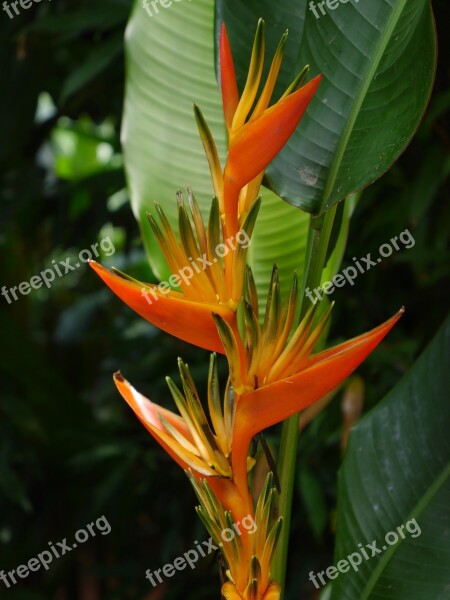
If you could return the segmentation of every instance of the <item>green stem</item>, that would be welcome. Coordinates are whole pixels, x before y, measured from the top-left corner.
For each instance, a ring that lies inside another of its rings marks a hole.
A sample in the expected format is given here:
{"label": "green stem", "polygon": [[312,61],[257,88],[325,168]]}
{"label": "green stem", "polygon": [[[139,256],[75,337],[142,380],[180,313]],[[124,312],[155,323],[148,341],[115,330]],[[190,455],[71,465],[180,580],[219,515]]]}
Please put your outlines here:
{"label": "green stem", "polygon": [[[280,515],[283,516],[283,526],[277,546],[272,568],[273,578],[280,584],[283,598],[285,584],[288,548],[293,494],[296,468],[296,460],[299,430],[299,413],[286,420],[283,424],[280,450],[278,462],[279,475],[281,487],[279,506]],[[326,259],[328,247],[337,207],[336,204],[321,217],[311,217],[310,223],[300,306],[300,316],[306,312],[307,305],[304,301],[305,291],[308,287],[312,289],[319,286]]]}

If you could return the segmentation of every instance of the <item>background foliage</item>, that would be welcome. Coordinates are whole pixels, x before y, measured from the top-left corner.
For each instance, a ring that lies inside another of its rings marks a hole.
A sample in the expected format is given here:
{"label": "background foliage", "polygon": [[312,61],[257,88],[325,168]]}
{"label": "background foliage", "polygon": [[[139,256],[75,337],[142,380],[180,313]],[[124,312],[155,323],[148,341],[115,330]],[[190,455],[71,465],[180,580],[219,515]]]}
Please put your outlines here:
{"label": "background foliage", "polygon": [[[117,368],[157,402],[169,403],[162,374],[174,375],[178,354],[189,361],[201,387],[205,382],[206,353],[158,332],[124,307],[85,266],[11,304],[1,297],[0,488],[0,569],[11,570],[56,542],[104,514],[113,528],[109,536],[98,536],[55,563],[48,572],[34,574],[10,590],[1,589],[2,596],[20,600],[173,599],[182,596],[188,600],[216,597],[216,572],[214,560],[204,560],[195,571],[182,573],[154,591],[145,578],[145,570],[159,568],[207,537],[192,510],[194,498],[183,475],[154,444],[117,395],[110,376]],[[124,89],[123,34],[131,7],[129,0],[63,1],[37,4],[11,21],[4,12],[0,19],[1,118],[0,179],[1,203],[0,223],[1,285],[15,286],[50,266],[52,260],[63,260],[108,235],[115,244],[116,254],[102,261],[154,281],[128,201],[119,139]],[[365,192],[352,218],[344,268],[409,227],[416,241],[415,247],[395,254],[338,293],[330,341],[360,333],[405,304],[408,312],[386,341],[357,372],[364,382],[364,411],[372,407],[399,381],[439,328],[449,307],[448,178],[450,170],[449,107],[449,41],[441,34],[439,67],[435,90],[428,112],[410,148],[386,175]],[[341,442],[349,423],[342,418],[342,394],[304,430],[300,439],[298,473],[289,570],[289,599],[313,599],[317,595],[307,575],[333,563],[337,473],[341,460]],[[444,0],[434,2],[438,31],[449,21],[450,9]]]}

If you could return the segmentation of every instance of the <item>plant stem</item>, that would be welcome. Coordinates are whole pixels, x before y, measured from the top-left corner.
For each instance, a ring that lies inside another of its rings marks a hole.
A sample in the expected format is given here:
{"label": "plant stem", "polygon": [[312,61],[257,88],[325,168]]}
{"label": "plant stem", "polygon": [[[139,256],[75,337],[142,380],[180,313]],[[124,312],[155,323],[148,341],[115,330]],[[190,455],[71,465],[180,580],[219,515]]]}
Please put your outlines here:
{"label": "plant stem", "polygon": [[[278,466],[281,489],[279,508],[280,515],[283,516],[283,526],[274,559],[272,574],[275,580],[280,584],[283,598],[285,583],[292,504],[296,468],[296,459],[299,430],[299,413],[286,420],[283,424]],[[322,273],[326,260],[329,243],[337,207],[335,205],[321,217],[311,217],[310,221],[309,232],[302,289],[300,300],[300,316],[304,315],[307,309],[307,305],[304,301],[305,291],[309,286],[310,290],[320,285]]]}

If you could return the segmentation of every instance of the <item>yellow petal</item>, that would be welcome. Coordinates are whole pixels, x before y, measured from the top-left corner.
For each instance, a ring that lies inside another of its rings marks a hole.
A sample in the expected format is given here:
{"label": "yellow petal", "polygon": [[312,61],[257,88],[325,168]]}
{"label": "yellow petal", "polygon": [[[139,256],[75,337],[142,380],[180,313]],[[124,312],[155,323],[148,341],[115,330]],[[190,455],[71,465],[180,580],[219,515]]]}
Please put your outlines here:
{"label": "yellow petal", "polygon": [[253,120],[261,115],[268,106],[276,83],[283,58],[284,50],[288,34],[287,30],[282,36],[272,62],[264,88],[260,96],[256,106],[252,113],[250,120]]}
{"label": "yellow petal", "polygon": [[226,582],[222,587],[221,592],[223,597],[227,600],[242,600],[243,597],[240,594],[237,590],[234,584],[230,582]]}
{"label": "yellow petal", "polygon": [[255,35],[250,63],[246,84],[233,118],[232,126],[232,130],[237,130],[243,125],[254,102],[258,89],[262,73],[264,61],[265,42],[264,33],[264,21],[260,18]]}
{"label": "yellow petal", "polygon": [[281,591],[280,587],[277,582],[272,582],[268,587],[262,599],[263,600],[279,600],[281,596]]}
{"label": "yellow petal", "polygon": [[203,115],[199,108],[194,103],[194,112],[200,136],[209,165],[214,189],[214,193],[221,203],[222,194],[223,192],[223,176],[217,149],[214,139]]}

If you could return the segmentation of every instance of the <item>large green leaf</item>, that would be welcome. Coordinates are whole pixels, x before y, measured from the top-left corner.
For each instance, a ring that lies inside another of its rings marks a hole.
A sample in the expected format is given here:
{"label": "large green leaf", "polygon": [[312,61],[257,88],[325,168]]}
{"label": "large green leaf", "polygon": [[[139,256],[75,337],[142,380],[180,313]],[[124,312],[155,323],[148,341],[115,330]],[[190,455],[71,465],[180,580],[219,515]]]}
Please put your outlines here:
{"label": "large green leaf", "polygon": [[[242,39],[235,57],[240,81],[247,64],[252,41],[253,28],[242,29],[241,14],[245,15],[245,24],[262,16],[267,20],[268,30],[275,26],[277,31],[287,27],[294,32],[288,43],[289,56],[298,55],[296,69],[281,74],[282,85],[286,85],[304,64],[311,64],[311,76],[321,72],[325,78],[294,135],[267,171],[270,186],[287,201],[310,212],[318,213],[350,194],[366,186],[387,170],[405,148],[417,127],[428,101],[434,76],[436,52],[434,24],[429,0],[363,0],[355,2],[332,0],[326,3],[311,3],[307,0],[280,0],[275,4],[271,1],[217,0],[217,22],[225,20],[232,42],[238,36]],[[309,7],[323,4],[326,15],[317,8],[319,19]],[[304,27],[301,39],[297,34]]]}
{"label": "large green leaf", "polygon": [[149,17],[138,0],[135,5],[126,32],[126,51],[127,79],[122,134],[125,163],[133,211],[139,222],[153,270],[162,279],[167,279],[169,272],[148,224],[145,212],[153,210],[155,200],[161,204],[172,224],[176,225],[176,190],[191,185],[199,201],[205,218],[213,192],[208,169],[193,114],[193,101],[200,106],[212,131],[222,158],[225,154],[226,148],[220,97],[214,74],[213,33],[213,8],[208,0],[199,0],[192,3],[185,0]]}
{"label": "large green leaf", "polygon": [[[222,113],[221,100],[214,69],[214,6],[207,0],[196,0],[195,4],[182,1],[148,18],[140,2],[136,3],[126,32],[127,78],[123,128],[122,133],[125,163],[134,214],[139,221],[152,268],[161,279],[167,279],[169,272],[148,224],[145,212],[153,210],[155,200],[161,204],[173,226],[177,223],[175,193],[178,188],[192,187],[200,204],[203,216],[207,218],[213,192],[208,167],[199,138],[191,106],[195,101],[203,111],[212,131],[223,162],[226,152],[225,130]],[[249,257],[263,301],[274,261],[280,267],[282,289],[285,294],[291,282],[293,269],[298,269],[301,278],[309,221],[308,215],[285,203],[272,192],[263,190],[263,203],[256,227]],[[297,57],[292,55],[288,60],[292,66]]]}
{"label": "large green leaf", "polygon": [[[450,524],[449,520],[450,492],[450,416],[449,405],[450,373],[448,367],[450,359],[450,317],[430,345],[409,372],[378,406],[367,415],[352,431],[347,452],[339,479],[339,488],[335,563],[364,548],[370,556],[369,560],[362,559],[357,572],[352,569],[340,574],[333,582],[331,600],[447,600],[450,593]],[[374,541],[381,552],[374,557],[366,545]],[[403,528],[404,540],[396,528],[409,523],[409,530]],[[399,539],[397,544],[391,532],[396,532]]]}
{"label": "large green leaf", "polygon": [[253,240],[248,257],[248,262],[252,267],[260,299],[259,307],[261,318],[265,311],[265,305],[273,264],[277,263],[284,296],[292,281],[294,268],[298,271],[300,285],[302,281],[305,254],[308,236],[309,224],[309,216],[305,213],[296,209],[284,202],[275,194],[266,188],[262,188],[262,202],[260,211],[253,235]]}

